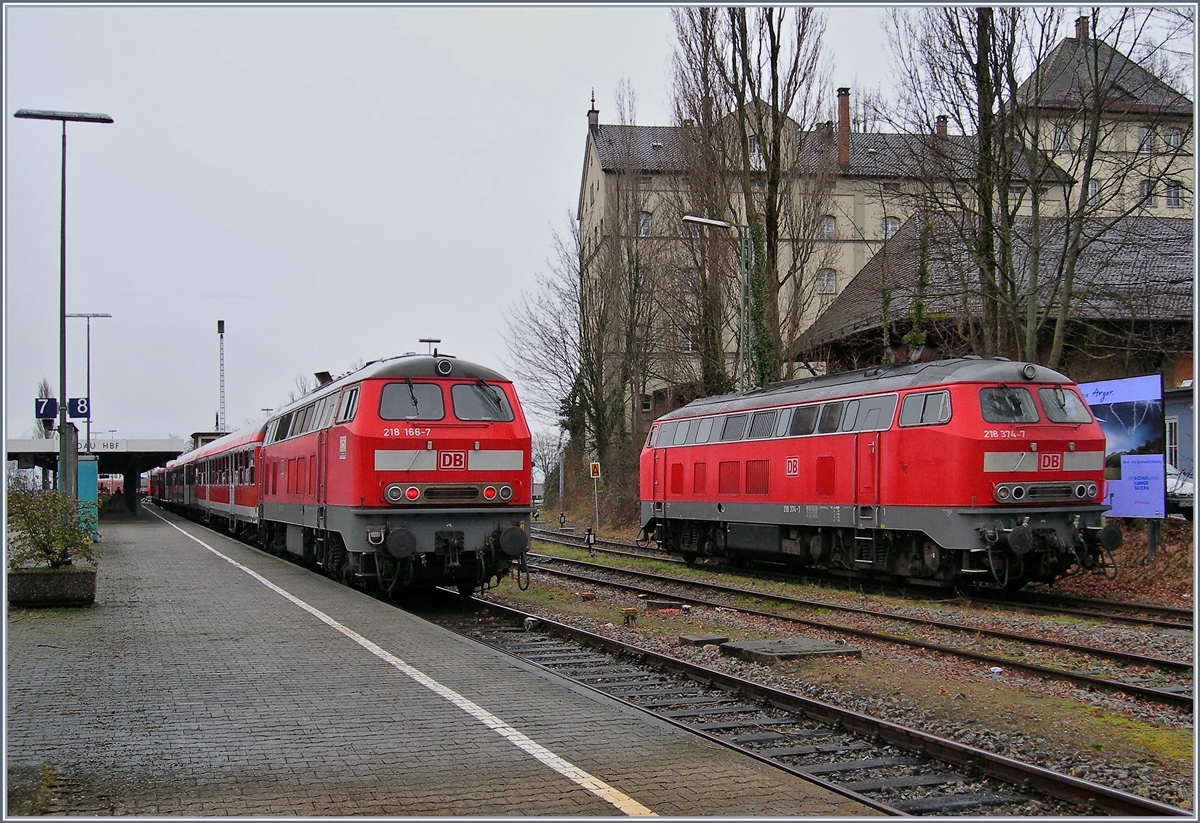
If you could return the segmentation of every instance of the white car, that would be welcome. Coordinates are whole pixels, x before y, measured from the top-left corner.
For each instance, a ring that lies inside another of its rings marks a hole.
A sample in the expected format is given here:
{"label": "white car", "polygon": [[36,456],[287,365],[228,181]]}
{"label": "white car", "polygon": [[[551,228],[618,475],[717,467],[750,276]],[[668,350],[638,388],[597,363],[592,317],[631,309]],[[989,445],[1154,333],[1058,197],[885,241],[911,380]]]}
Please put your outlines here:
{"label": "white car", "polygon": [[1189,474],[1185,474],[1171,464],[1166,464],[1167,508],[1168,514],[1182,514],[1188,521],[1192,521],[1194,514],[1194,478]]}

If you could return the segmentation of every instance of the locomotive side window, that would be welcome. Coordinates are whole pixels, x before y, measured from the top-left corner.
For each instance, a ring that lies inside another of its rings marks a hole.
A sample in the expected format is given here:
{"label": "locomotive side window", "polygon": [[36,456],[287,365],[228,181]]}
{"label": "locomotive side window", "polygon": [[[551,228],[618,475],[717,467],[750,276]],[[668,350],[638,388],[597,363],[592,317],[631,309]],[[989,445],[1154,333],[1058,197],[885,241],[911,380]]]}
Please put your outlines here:
{"label": "locomotive side window", "polygon": [[822,407],[818,428],[819,433],[831,433],[837,431],[839,426],[844,408],[844,403],[840,401],[827,404]]}
{"label": "locomotive side window", "polygon": [[664,447],[673,443],[674,434],[679,422],[675,421],[670,421],[662,424],[658,438],[658,443],[659,447]]}
{"label": "locomotive side window", "polygon": [[902,404],[899,424],[903,426],[934,425],[948,422],[950,418],[950,401],[948,392],[942,391],[929,393],[908,395]]}
{"label": "locomotive side window", "polygon": [[788,408],[780,410],[777,426],[774,435],[776,437],[783,437],[787,436],[793,409]]}
{"label": "locomotive side window", "polygon": [[[691,421],[682,421],[677,425],[672,442],[675,445],[681,445],[686,441],[691,425]],[[682,478],[679,485],[682,489]]]}
{"label": "locomotive side window", "polygon": [[852,400],[846,403],[845,409],[841,423],[840,430],[844,432],[855,430],[855,424],[858,417],[859,409],[861,404],[859,400]]}
{"label": "locomotive side window", "polygon": [[385,420],[441,420],[445,417],[444,403],[441,387],[435,384],[423,383],[415,383],[410,380],[398,383],[389,383],[384,386],[381,394],[379,412],[380,417]]}
{"label": "locomotive side window", "polygon": [[336,420],[339,423],[349,422],[355,417],[358,401],[359,388],[356,386],[345,391],[342,396],[342,400]]}
{"label": "locomotive side window", "polygon": [[985,421],[992,423],[1035,423],[1040,419],[1031,395],[1027,389],[1000,386],[980,389],[980,400],[982,415]]}
{"label": "locomotive side window", "polygon": [[1061,423],[1081,424],[1093,422],[1090,411],[1084,402],[1072,391],[1057,386],[1053,388],[1043,388],[1038,390],[1038,396],[1046,415],[1052,422]]}
{"label": "locomotive side window", "polygon": [[721,441],[733,441],[741,439],[745,431],[748,415],[744,414],[738,414],[727,417],[725,421],[721,436]]}
{"label": "locomotive side window", "polygon": [[460,421],[493,421],[510,422],[515,418],[506,396],[500,388],[488,385],[481,380],[471,384],[458,384],[451,387],[452,402],[455,415]]}
{"label": "locomotive side window", "polygon": [[647,442],[647,448],[651,448],[654,447],[659,429],[659,425],[654,425],[649,432]]}
{"label": "locomotive side window", "polygon": [[774,410],[769,411],[754,413],[751,421],[749,439],[758,439],[771,437],[774,431],[778,412]]}
{"label": "locomotive side window", "polygon": [[[854,431],[880,431],[890,429],[898,400],[897,395],[890,394],[879,396],[865,397],[861,401],[854,426]],[[843,431],[847,427],[843,422]]]}
{"label": "locomotive side window", "polygon": [[701,420],[698,427],[695,443],[705,443],[709,442],[714,425],[715,418],[709,417]]}
{"label": "locomotive side window", "polygon": [[788,432],[790,436],[798,436],[811,434],[814,432],[820,407],[816,405],[797,407],[793,414],[790,428]]}

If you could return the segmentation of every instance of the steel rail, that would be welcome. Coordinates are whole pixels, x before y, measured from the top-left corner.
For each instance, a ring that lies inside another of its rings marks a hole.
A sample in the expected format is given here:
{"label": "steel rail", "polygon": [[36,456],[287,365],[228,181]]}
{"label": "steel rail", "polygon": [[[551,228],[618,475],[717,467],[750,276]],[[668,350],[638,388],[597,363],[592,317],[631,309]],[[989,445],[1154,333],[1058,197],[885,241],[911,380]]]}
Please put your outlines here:
{"label": "steel rail", "polygon": [[[714,608],[733,609],[745,614],[797,623],[887,643],[898,644],[1010,668],[1105,691],[1129,694],[1151,701],[1188,709],[1193,709],[1195,699],[1191,696],[1087,675],[929,642],[767,611],[751,609],[702,599],[670,594],[629,584],[624,584],[559,570],[540,568],[541,571],[587,582],[613,586],[644,594],[663,596],[685,603]],[[729,589],[725,592],[817,608],[837,609],[904,621],[933,622],[918,618],[907,618],[811,601],[805,601],[753,591]],[[607,571],[645,578],[657,579],[679,584],[722,590],[720,586],[639,572],[600,567]],[[955,630],[976,631],[971,628],[955,627]],[[584,561],[564,561],[579,564]]]}
{"label": "steel rail", "polygon": [[475,599],[488,607],[518,620],[535,619],[545,628],[593,647],[634,657],[697,681],[744,693],[786,711],[801,712],[816,720],[836,725],[952,765],[975,769],[983,774],[1084,807],[1090,813],[1101,811],[1118,816],[1192,816],[1192,812],[1136,795],[1066,775],[924,732],[751,681],[581,629],[538,615],[530,614],[501,604]]}

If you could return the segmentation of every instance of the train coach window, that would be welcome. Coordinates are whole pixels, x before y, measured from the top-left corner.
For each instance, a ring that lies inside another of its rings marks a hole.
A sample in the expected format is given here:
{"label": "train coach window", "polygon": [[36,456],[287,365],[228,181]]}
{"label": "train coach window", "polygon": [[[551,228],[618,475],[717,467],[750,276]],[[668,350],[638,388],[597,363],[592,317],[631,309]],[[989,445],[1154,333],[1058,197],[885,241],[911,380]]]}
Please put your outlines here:
{"label": "train coach window", "polygon": [[948,422],[950,418],[950,400],[948,392],[940,391],[936,392],[910,395],[905,398],[902,405],[899,423],[903,426],[935,425]]}
{"label": "train coach window", "polygon": [[831,433],[837,431],[843,414],[845,404],[841,401],[825,404],[822,408],[818,426],[819,433]]}
{"label": "train coach window", "polygon": [[1052,422],[1077,424],[1090,423],[1092,419],[1089,409],[1083,401],[1072,391],[1059,386],[1051,388],[1043,388],[1038,390],[1038,396],[1045,414]]}
{"label": "train coach window", "polygon": [[980,402],[983,419],[990,423],[1034,423],[1040,420],[1030,392],[1024,388],[1016,388],[1005,386],[980,388]]}
{"label": "train coach window", "polygon": [[708,443],[714,426],[715,418],[709,417],[701,420],[699,423],[695,440],[696,443]]}
{"label": "train coach window", "polygon": [[472,384],[458,384],[451,387],[452,402],[455,415],[460,421],[499,421],[506,422],[514,420],[514,415],[506,396],[500,388],[479,381]]}
{"label": "train coach window", "polygon": [[745,431],[748,415],[745,414],[729,415],[725,420],[720,439],[723,441],[733,441],[741,439]]}
{"label": "train coach window", "polygon": [[384,386],[381,394],[379,412],[380,417],[385,420],[441,420],[445,417],[444,402],[441,387],[435,384],[423,383],[415,383],[409,380],[403,382],[389,383]]}
{"label": "train coach window", "polygon": [[769,411],[758,412],[753,415],[751,422],[749,436],[750,439],[757,439],[771,437],[774,432],[776,420],[778,412],[774,410]]}
{"label": "train coach window", "polygon": [[818,413],[820,407],[815,405],[798,407],[794,410],[788,434],[792,436],[798,436],[812,434],[815,430]]}

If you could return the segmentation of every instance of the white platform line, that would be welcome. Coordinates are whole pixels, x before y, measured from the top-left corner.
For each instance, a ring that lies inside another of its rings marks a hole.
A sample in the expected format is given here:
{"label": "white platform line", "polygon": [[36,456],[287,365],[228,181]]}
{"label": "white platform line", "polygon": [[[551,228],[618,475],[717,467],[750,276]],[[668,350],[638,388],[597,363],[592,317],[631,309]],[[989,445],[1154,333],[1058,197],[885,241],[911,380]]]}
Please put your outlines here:
{"label": "white platform line", "polygon": [[187,537],[342,634],[395,668],[419,684],[445,699],[478,720],[517,747],[593,794],[630,816],[657,816],[653,811],[604,782],[560,757],[469,699],[437,681],[264,577],[260,574],[224,554],[152,510],[154,515]]}

